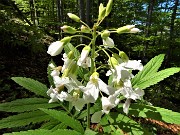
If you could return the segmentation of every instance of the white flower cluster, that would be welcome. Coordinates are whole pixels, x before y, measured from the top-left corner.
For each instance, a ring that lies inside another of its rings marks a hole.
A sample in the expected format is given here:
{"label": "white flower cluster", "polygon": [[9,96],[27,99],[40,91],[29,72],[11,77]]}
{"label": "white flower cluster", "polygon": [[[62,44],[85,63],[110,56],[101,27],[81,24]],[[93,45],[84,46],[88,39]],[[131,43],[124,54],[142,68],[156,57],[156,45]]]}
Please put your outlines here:
{"label": "white flower cluster", "polygon": [[[48,65],[52,69],[51,74],[54,82],[54,86],[55,87],[51,86],[47,93],[51,98],[49,101],[49,103],[60,101],[60,102],[67,101],[74,106],[76,110],[81,111],[85,104],[92,103],[96,103],[97,99],[101,99],[102,105],[102,110],[94,113],[91,118],[91,123],[97,123],[100,121],[102,114],[108,114],[112,108],[116,107],[118,104],[123,103],[120,99],[120,97],[124,97],[126,100],[123,105],[123,110],[127,115],[130,104],[131,100],[141,99],[144,94],[144,91],[138,88],[135,89],[132,87],[131,80],[133,77],[132,70],[142,70],[143,66],[140,60],[130,60],[124,52],[120,51],[119,54],[114,53],[111,58],[110,55],[108,62],[110,69],[107,71],[106,76],[110,76],[111,82],[107,84],[101,80],[97,71],[95,71],[89,75],[88,82],[84,80],[79,81],[77,78],[77,71],[79,67],[89,69],[92,65],[95,60],[90,56],[91,49],[90,45],[83,47],[81,54],[78,58],[74,57],[73,50],[68,53],[69,54],[64,53],[62,60],[64,61],[64,65],[61,67],[57,67],[53,64]],[[55,56],[61,53],[63,49],[63,46],[70,42],[71,37],[67,37],[60,41],[55,42],[50,45],[47,52],[52,56]],[[104,49],[114,48],[114,41],[110,37],[110,31],[106,30],[101,33]],[[130,32],[134,27],[129,25],[117,30],[119,33],[123,32],[127,32],[127,26]]]}

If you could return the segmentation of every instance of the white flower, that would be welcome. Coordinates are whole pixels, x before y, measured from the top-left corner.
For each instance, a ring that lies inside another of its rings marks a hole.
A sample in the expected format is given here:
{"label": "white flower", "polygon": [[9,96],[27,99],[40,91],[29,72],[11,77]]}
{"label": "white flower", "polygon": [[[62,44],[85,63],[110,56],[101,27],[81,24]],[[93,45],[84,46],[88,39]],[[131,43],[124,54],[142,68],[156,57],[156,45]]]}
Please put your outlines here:
{"label": "white flower", "polygon": [[53,89],[51,86],[50,88],[47,92],[47,95],[51,97],[51,100],[50,98],[49,103],[56,102],[58,101],[58,95],[59,97],[58,89]]}
{"label": "white flower", "polygon": [[131,101],[131,99],[129,98],[127,99],[126,99],[125,103],[123,105],[123,109],[124,113],[128,114],[129,109],[128,111]]}
{"label": "white flower", "polygon": [[126,98],[127,98],[123,106],[123,110],[127,115],[128,111],[128,107],[129,109],[131,99],[135,100],[138,99],[142,99],[140,98],[144,95],[144,91],[138,88],[134,89],[132,87],[131,82],[130,80],[126,80],[124,83],[124,87],[119,90],[121,90],[121,94]]}
{"label": "white flower", "polygon": [[129,60],[126,62],[122,63],[122,66],[125,68],[133,70],[140,70],[140,72],[143,68],[143,64],[142,66],[141,60]]}
{"label": "white flower", "polygon": [[[77,92],[74,92],[73,94],[73,96],[66,92],[62,91],[59,96],[59,98],[58,96],[59,100],[63,100],[68,101],[73,104],[71,105],[76,107],[74,108],[78,111],[79,111],[83,108],[86,103],[86,102],[83,98],[79,98],[79,93],[78,95]],[[75,95],[74,93],[75,93],[76,93]]]}
{"label": "white flower", "polygon": [[83,98],[86,100],[91,103],[94,103],[97,99],[99,96],[99,91],[101,91],[107,94],[108,95],[112,95],[115,91],[114,89],[106,84],[99,78],[99,74],[96,72],[95,72],[90,76],[90,80],[87,84],[85,88],[82,88],[83,93],[84,91]]}
{"label": "white flower", "polygon": [[52,71],[50,75],[53,77],[55,76],[59,76],[60,72],[58,67],[54,67],[56,66],[52,63],[51,62],[48,66],[52,69]]}
{"label": "white flower", "polygon": [[121,93],[124,97],[134,99],[132,100],[140,99],[142,99],[140,98],[144,95],[144,91],[138,88],[135,89],[135,91],[132,87],[131,82],[130,80],[126,80],[124,83],[124,87],[121,89]]}
{"label": "white flower", "polygon": [[102,97],[101,101],[102,99],[102,108],[104,113],[108,114],[111,109],[115,107],[116,107],[120,100],[115,96],[114,95],[110,95],[107,99],[107,97]]}
{"label": "white flower", "polygon": [[106,48],[110,47],[108,48],[113,48],[114,47],[114,43],[113,39],[110,38],[110,37],[106,37],[108,38],[103,39],[103,44]]}
{"label": "white flower", "polygon": [[64,61],[64,64],[61,71],[63,73],[65,69],[67,69],[68,67],[72,68],[70,66],[76,63],[75,62],[73,59],[69,59],[66,53],[64,53],[63,56],[62,60]]}
{"label": "white flower", "polygon": [[51,44],[50,45],[48,48],[48,49],[47,53],[51,55],[51,56],[55,56],[61,53],[63,49],[63,45],[64,43],[60,41],[55,41],[57,42],[54,42]]}
{"label": "white flower", "polygon": [[84,63],[86,63],[87,59],[88,56],[91,48],[89,46],[85,46],[82,51],[81,54],[80,58],[78,60],[77,65],[82,66],[83,66]]}
{"label": "white flower", "polygon": [[68,89],[68,93],[69,93],[74,89],[79,89],[80,85],[81,87],[82,85],[78,80],[74,80],[75,78],[74,79],[67,77],[63,77],[55,76],[54,78],[53,76],[55,86],[58,88],[64,86]]}
{"label": "white flower", "polygon": [[88,57],[82,62],[79,61],[79,59],[77,65],[82,66],[80,67],[86,68],[91,67],[91,59],[92,58]]}
{"label": "white flower", "polygon": [[91,122],[94,123],[99,123],[101,119],[101,117],[104,113],[107,114],[109,113],[110,109],[114,108],[115,107],[119,104],[120,99],[116,98],[119,96],[120,92],[118,89],[114,94],[109,96],[108,98],[106,97],[102,97],[102,110],[94,113],[91,118]]}
{"label": "white flower", "polygon": [[133,73],[132,75],[131,70],[142,70],[143,68],[143,66],[140,60],[128,60],[127,62],[123,62],[118,64],[113,67],[115,68],[113,68],[106,73],[106,76],[108,76],[112,74],[113,76],[113,82],[119,83],[120,80],[124,81],[129,79],[133,78]]}

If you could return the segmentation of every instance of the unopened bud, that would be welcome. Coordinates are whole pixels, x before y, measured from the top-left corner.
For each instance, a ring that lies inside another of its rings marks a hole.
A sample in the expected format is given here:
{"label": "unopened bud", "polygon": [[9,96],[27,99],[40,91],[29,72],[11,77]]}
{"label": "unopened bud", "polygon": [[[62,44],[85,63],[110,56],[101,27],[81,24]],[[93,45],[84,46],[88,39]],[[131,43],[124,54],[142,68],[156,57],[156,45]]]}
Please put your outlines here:
{"label": "unopened bud", "polygon": [[90,33],[90,29],[83,25],[81,27],[81,31],[85,33]]}
{"label": "unopened bud", "polygon": [[63,42],[63,46],[64,45],[70,42],[71,38],[72,37],[63,37],[65,38],[61,39],[61,42]]}
{"label": "unopened bud", "polygon": [[80,22],[80,18],[76,15],[71,13],[66,14],[70,17],[68,18],[70,18],[75,21],[78,22]]}
{"label": "unopened bud", "polygon": [[131,29],[135,28],[135,25],[127,25],[122,27],[121,27],[117,29],[117,33],[119,34],[124,33],[128,33],[132,30]]}
{"label": "unopened bud", "polygon": [[106,7],[104,7],[102,3],[101,3],[99,7],[99,11],[98,20],[102,20],[105,15],[106,11]]}
{"label": "unopened bud", "polygon": [[106,7],[106,11],[105,16],[108,16],[111,11],[113,2],[113,0],[109,0]]}
{"label": "unopened bud", "polygon": [[90,46],[85,46],[83,49],[83,51],[88,51],[89,53],[91,49]]}
{"label": "unopened bud", "polygon": [[113,57],[112,56],[109,60],[109,62],[110,66],[114,67],[118,65],[119,64],[117,60]]}
{"label": "unopened bud", "polygon": [[124,62],[127,62],[129,59],[125,52],[121,51],[120,50],[119,55]]}
{"label": "unopened bud", "polygon": [[102,33],[101,34],[102,39],[104,39],[110,36],[110,31],[106,30]]}
{"label": "unopened bud", "polygon": [[72,51],[70,51],[67,56],[69,59],[73,59],[74,57],[74,52]]}
{"label": "unopened bud", "polygon": [[61,28],[62,30],[67,33],[74,34],[76,33],[76,29],[72,27],[65,25],[62,27]]}
{"label": "unopened bud", "polygon": [[69,73],[69,68],[68,68],[66,69],[65,69],[62,75],[62,77],[67,77]]}

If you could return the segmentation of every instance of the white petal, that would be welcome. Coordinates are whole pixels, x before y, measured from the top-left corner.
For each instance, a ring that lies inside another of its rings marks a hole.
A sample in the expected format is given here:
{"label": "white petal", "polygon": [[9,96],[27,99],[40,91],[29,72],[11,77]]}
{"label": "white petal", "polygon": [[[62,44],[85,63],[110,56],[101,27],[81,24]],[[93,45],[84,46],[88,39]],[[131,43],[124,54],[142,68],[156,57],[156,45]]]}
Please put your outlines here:
{"label": "white petal", "polygon": [[114,43],[113,39],[110,38],[110,37],[106,37],[108,38],[103,39],[103,45],[106,47],[113,48],[114,47]]}
{"label": "white petal", "polygon": [[131,99],[126,99],[125,103],[123,105],[123,109],[124,113],[128,114],[129,109],[128,111],[131,101]]}
{"label": "white petal", "polygon": [[109,86],[102,81],[102,80],[98,78],[98,80],[99,90],[107,94],[107,95],[111,95],[114,94],[115,90],[113,87]]}
{"label": "white petal", "polygon": [[84,93],[83,98],[88,101],[92,103],[94,103],[97,99],[99,95],[99,89],[96,89],[98,88],[94,85],[96,84],[94,84],[90,81],[89,81],[86,86],[86,87],[82,89]]}
{"label": "white petal", "polygon": [[103,114],[105,114],[101,111],[97,111],[99,112],[96,112],[92,115],[91,120],[92,123],[99,123]]}
{"label": "white petal", "polygon": [[61,53],[63,49],[63,42],[57,41],[55,42],[54,42],[51,44],[50,45],[48,48],[48,49],[47,53],[51,55],[51,56],[55,56]]}
{"label": "white petal", "polygon": [[140,72],[143,68],[143,64],[142,66],[141,60],[129,60],[124,66],[124,67],[135,70],[140,70]]}
{"label": "white petal", "polygon": [[74,105],[77,111],[83,110],[82,109],[86,103],[86,101],[84,99],[81,98],[77,99],[77,100],[73,102],[73,107]]}

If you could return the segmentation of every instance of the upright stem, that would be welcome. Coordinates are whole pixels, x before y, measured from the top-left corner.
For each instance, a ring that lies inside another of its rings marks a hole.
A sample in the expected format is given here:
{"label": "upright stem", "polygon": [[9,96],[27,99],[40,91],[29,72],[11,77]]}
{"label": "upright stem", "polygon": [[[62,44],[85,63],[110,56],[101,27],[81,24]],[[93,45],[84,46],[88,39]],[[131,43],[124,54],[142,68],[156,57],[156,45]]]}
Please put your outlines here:
{"label": "upright stem", "polygon": [[[92,38],[92,43],[91,58],[92,58],[91,61],[91,67],[90,72],[91,74],[95,72],[96,71],[95,58],[95,45],[97,36],[96,33],[97,35],[96,31],[97,27],[95,23],[94,25],[93,27],[92,31],[93,29]],[[87,129],[91,128],[90,127],[90,103],[88,103],[87,106]]]}

